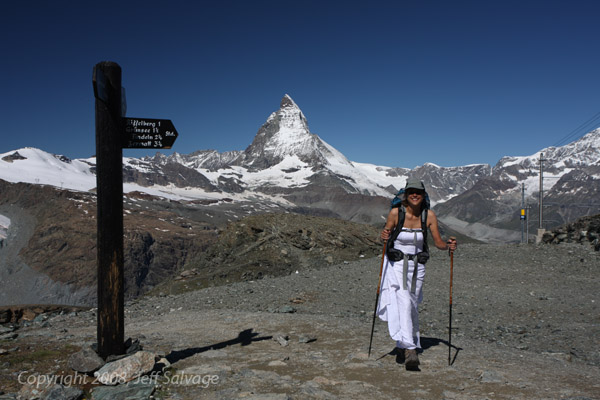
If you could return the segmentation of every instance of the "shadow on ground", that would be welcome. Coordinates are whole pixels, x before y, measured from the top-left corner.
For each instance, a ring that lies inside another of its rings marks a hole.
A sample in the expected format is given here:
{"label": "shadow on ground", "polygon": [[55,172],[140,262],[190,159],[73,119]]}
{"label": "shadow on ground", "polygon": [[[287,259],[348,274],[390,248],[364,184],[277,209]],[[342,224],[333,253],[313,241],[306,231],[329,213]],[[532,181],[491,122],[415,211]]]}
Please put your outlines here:
{"label": "shadow on ground", "polygon": [[190,348],[182,350],[173,351],[166,356],[166,359],[172,364],[189,357],[207,351],[220,349],[238,344],[245,346],[249,345],[254,342],[272,339],[272,336],[256,337],[260,334],[252,331],[254,329],[246,329],[238,334],[237,338],[202,347]]}

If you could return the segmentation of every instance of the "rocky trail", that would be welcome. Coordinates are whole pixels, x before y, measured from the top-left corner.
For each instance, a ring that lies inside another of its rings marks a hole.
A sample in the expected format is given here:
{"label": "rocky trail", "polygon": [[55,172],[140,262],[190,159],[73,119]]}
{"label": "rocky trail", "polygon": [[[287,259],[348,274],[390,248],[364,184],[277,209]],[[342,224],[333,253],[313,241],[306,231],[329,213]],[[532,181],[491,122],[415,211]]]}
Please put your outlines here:
{"label": "rocky trail", "polygon": [[[420,372],[407,371],[391,352],[394,345],[383,322],[377,321],[371,358],[367,354],[379,264],[379,257],[339,263],[317,270],[299,270],[291,275],[236,283],[183,293],[142,297],[126,305],[126,337],[137,338],[145,351],[153,352],[166,368],[161,374],[149,372],[136,388],[150,387],[137,398],[176,399],[485,399],[600,399],[600,314],[598,310],[600,255],[587,246],[563,243],[559,245],[462,245],[454,257],[452,365],[448,366],[448,255],[437,250],[428,264],[420,315],[422,344]],[[24,381],[36,382],[35,373],[52,376],[74,375],[69,366],[69,356],[96,341],[96,310],[30,315],[31,321],[2,325],[6,332],[0,335],[1,399],[15,398],[17,393],[31,393]],[[91,379],[77,387],[85,390],[85,398],[127,398],[113,392],[128,385],[106,387]],[[106,397],[101,396],[105,387],[113,391]]]}

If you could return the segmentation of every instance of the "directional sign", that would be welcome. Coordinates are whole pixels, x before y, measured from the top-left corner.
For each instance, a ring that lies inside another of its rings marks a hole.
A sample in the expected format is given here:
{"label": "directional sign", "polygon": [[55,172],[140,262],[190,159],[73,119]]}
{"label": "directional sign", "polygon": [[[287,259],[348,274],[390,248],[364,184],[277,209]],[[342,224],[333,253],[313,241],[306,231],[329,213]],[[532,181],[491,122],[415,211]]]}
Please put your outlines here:
{"label": "directional sign", "polygon": [[160,149],[170,149],[177,138],[178,134],[170,120],[142,118],[124,118],[125,122],[125,135],[123,148],[137,148]]}

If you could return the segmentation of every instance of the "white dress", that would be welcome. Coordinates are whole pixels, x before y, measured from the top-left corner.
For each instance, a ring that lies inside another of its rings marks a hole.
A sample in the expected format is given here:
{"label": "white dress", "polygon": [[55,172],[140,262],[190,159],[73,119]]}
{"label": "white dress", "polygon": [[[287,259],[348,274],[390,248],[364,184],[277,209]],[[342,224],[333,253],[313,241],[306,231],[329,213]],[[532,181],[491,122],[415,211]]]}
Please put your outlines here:
{"label": "white dress", "polygon": [[[413,276],[415,263],[410,259],[406,264],[406,280],[404,276],[405,261],[389,261],[386,255],[383,267],[379,303],[377,313],[380,319],[387,321],[390,335],[396,342],[397,347],[407,349],[420,348],[420,340],[418,314],[418,304],[422,302],[423,297],[422,290],[423,281],[425,274],[425,264],[418,264],[416,276]],[[417,254],[423,250],[423,234],[421,229],[416,230],[403,228],[394,243],[394,247],[409,255]]]}

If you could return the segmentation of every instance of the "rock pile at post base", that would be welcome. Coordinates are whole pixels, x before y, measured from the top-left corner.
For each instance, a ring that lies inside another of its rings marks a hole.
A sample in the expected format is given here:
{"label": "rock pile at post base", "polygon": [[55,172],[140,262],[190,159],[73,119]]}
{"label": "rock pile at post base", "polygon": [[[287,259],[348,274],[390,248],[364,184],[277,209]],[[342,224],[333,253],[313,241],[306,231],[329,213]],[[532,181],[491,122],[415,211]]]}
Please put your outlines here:
{"label": "rock pile at post base", "polygon": [[544,234],[542,239],[544,243],[556,244],[564,242],[571,243],[578,243],[586,245],[591,245],[595,251],[600,251],[600,214],[581,218],[574,222],[562,226]]}

